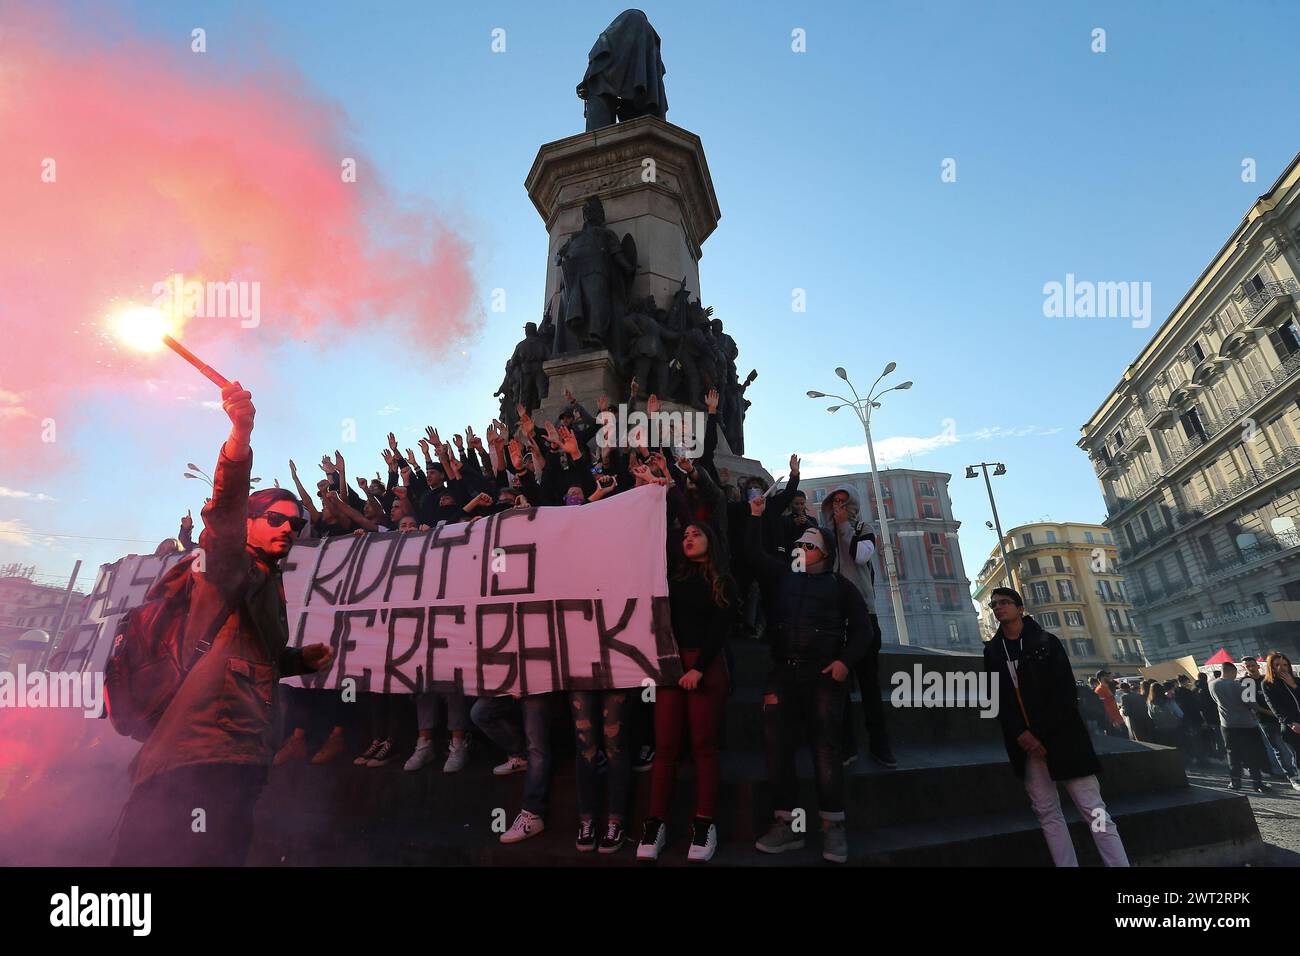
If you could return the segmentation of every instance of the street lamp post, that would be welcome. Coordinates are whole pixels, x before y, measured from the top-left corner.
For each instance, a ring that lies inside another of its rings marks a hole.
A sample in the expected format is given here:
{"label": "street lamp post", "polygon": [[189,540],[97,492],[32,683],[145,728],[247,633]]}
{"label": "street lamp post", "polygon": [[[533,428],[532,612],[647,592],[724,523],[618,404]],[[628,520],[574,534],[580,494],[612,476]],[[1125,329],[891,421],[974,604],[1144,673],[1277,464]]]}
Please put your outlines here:
{"label": "street lamp post", "polygon": [[994,463],[982,462],[975,465],[966,466],[965,477],[969,479],[977,477],[975,469],[980,467],[984,477],[1002,557],[1008,586],[1015,590],[1019,590],[1016,586],[1011,565],[1008,556],[992,489],[988,469],[991,464],[994,468],[993,476],[1000,476],[1006,473],[1006,466],[1001,463]]}
{"label": "street lamp post", "polygon": [[836,367],[835,374],[849,384],[854,398],[853,402],[840,396],[814,391],[807,391],[808,398],[819,398],[830,397],[844,404],[829,407],[828,411],[834,413],[842,407],[853,408],[863,427],[868,449],[873,485],[883,542],[882,550],[900,645],[910,644],[897,572],[892,538],[889,531],[887,514],[876,462],[870,427],[871,410],[880,407],[879,398],[890,391],[910,389],[913,383],[909,381],[877,393],[875,389],[882,379],[896,368],[896,363],[890,362],[872,386],[866,399],[860,398],[842,367]]}

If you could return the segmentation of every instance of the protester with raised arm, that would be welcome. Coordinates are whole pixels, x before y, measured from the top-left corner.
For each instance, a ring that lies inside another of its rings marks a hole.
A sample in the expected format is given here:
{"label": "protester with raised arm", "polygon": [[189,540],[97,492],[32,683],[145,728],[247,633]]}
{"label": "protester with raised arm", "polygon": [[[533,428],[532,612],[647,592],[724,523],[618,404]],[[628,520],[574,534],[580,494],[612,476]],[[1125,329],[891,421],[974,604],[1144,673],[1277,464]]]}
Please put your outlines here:
{"label": "protester with raised arm", "polygon": [[[306,521],[293,494],[277,487],[249,494],[252,457],[250,439],[256,412],[249,392],[236,381],[222,389],[222,403],[232,425],[214,470],[213,495],[201,514],[205,524],[194,558],[181,562],[150,589],[153,595],[173,594],[186,613],[183,653],[190,669],[130,767],[132,789],[121,823],[114,865],[242,865],[252,841],[253,808],[264,785],[272,758],[271,722],[279,678],[328,668],[333,651],[324,643],[291,649],[280,565]],[[196,811],[204,812],[204,828],[194,827]]]}

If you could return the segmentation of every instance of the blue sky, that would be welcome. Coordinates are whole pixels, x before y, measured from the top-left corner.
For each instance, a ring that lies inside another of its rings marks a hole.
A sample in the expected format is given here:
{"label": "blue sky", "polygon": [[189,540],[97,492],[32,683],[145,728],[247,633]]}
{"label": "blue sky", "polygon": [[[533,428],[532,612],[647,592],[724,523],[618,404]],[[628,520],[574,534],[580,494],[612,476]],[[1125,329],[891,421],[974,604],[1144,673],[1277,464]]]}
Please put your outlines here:
{"label": "blue sky", "polygon": [[[1298,11],[1287,3],[661,3],[642,4],[662,38],[671,121],[702,137],[723,217],[700,262],[702,294],[741,346],[740,370],[760,369],[747,426],[748,452],[779,474],[792,450],[826,470],[865,470],[857,424],[804,397],[807,388],[832,389],[836,364],[865,386],[890,359],[916,386],[890,396],[874,423],[878,447],[900,464],[955,473],[951,488],[968,573],[974,573],[995,544],[982,482],[960,480],[965,463],[1000,459],[1009,469],[994,485],[1004,526],[1043,519],[1101,521],[1103,501],[1077,432],[1246,211],[1297,151],[1282,65],[1293,60]],[[114,28],[184,46],[194,25],[207,29],[209,57],[270,56],[300,72],[305,84],[346,114],[354,137],[392,191],[434,205],[470,242],[484,317],[480,334],[460,352],[417,356],[397,343],[351,342],[324,354],[306,345],[278,358],[302,386],[259,411],[255,473],[288,483],[287,457],[295,457],[306,479],[319,453],[339,447],[339,420],[356,418],[359,443],[344,449],[355,475],[379,467],[378,449],[390,428],[414,445],[413,428],[481,426],[495,411],[492,395],[521,325],[540,314],[547,235],[521,184],[540,144],[581,131],[581,105],[574,94],[591,42],[623,4],[280,3],[124,4]],[[0,536],[0,562],[33,563],[50,575],[66,575],[76,555],[93,567],[173,533],[179,515],[202,504],[201,485],[180,477],[186,460],[209,468],[225,430],[221,414],[192,405],[153,425],[177,434],[170,457],[138,448],[123,410],[108,401],[71,426],[94,468],[18,481],[0,461],[0,528],[27,532]],[[1119,319],[1044,318],[1043,285],[1069,274],[1090,280],[1151,282],[1153,321],[1146,330]],[[140,543],[40,537],[32,532],[138,539]],[[487,311],[493,288],[507,290],[507,313]],[[794,288],[806,289],[807,313],[790,311]],[[491,30],[506,30],[506,53],[491,52]],[[806,30],[807,53],[790,51],[794,28]],[[1091,52],[1093,28],[1106,30],[1106,53]],[[1244,158],[1256,161],[1258,182],[1241,181]],[[956,160],[956,182],[941,182],[941,162]],[[71,7],[93,21],[96,4]]]}

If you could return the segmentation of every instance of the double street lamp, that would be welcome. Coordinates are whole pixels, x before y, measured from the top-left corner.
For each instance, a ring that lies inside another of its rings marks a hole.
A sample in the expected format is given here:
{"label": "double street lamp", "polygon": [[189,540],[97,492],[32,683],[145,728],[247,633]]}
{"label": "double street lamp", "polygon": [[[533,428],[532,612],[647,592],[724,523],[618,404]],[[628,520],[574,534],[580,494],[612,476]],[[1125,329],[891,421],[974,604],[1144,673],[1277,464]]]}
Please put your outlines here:
{"label": "double street lamp", "polygon": [[1006,473],[1006,466],[1002,463],[981,462],[975,465],[966,466],[965,478],[972,479],[978,477],[976,468],[982,469],[1001,552],[1008,587],[1017,590],[1007,552],[989,476],[988,467],[993,466],[993,476],[1000,476]]}
{"label": "double street lamp", "polygon": [[848,384],[853,395],[852,401],[844,397],[813,390],[806,392],[809,398],[833,398],[843,403],[828,408],[828,412],[833,413],[844,407],[850,407],[855,411],[864,429],[868,450],[874,490],[881,529],[882,548],[900,644],[910,644],[898,580],[894,550],[871,437],[870,422],[872,410],[881,407],[879,398],[891,391],[911,389],[913,383],[909,380],[898,385],[876,392],[876,388],[883,378],[895,370],[897,364],[891,361],[872,385],[865,399],[860,397],[850,381],[844,368],[838,366],[834,373]]}

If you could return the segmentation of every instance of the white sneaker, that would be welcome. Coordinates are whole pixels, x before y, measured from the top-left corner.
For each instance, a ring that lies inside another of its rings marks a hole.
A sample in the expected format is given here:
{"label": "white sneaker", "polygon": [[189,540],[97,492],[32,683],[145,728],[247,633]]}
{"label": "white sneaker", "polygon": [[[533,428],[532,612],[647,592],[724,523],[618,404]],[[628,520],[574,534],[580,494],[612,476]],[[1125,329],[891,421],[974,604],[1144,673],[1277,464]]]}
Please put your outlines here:
{"label": "white sneaker", "polygon": [[418,771],[431,764],[435,756],[434,744],[432,738],[420,738],[413,753],[404,764],[404,770],[409,771]]}
{"label": "white sneaker", "polygon": [[1300,791],[1300,777],[1293,777],[1289,779],[1291,785],[1295,790]]}
{"label": "white sneaker", "polygon": [[527,811],[521,811],[516,818],[510,829],[501,835],[500,842],[504,844],[516,844],[541,833],[545,827],[544,820],[539,816]]}
{"label": "white sneaker", "polygon": [[643,825],[643,833],[636,852],[636,859],[646,861],[657,861],[666,841],[666,825],[656,818],[648,818]]}
{"label": "white sneaker", "polygon": [[459,739],[453,738],[450,746],[449,753],[443,768],[444,773],[456,773],[464,768],[468,760],[469,742],[467,736]]}
{"label": "white sneaker", "polygon": [[718,842],[716,826],[712,822],[696,818],[693,823],[693,837],[688,853],[688,862],[705,862],[710,861],[716,851]]}
{"label": "white sneaker", "polygon": [[493,768],[493,774],[499,776],[504,776],[520,772],[526,771],[528,766],[528,759],[523,757],[511,756],[503,763]]}

